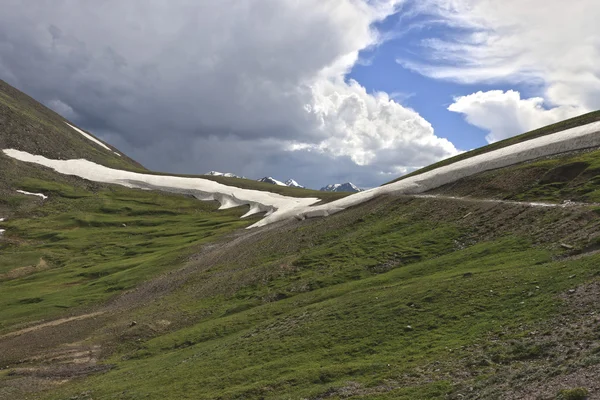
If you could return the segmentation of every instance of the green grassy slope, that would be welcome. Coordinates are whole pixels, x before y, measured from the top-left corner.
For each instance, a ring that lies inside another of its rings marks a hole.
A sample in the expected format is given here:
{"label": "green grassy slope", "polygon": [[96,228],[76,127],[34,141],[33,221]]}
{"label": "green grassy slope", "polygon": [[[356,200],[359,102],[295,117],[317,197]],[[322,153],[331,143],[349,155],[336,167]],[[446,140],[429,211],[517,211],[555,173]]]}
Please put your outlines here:
{"label": "green grassy slope", "polygon": [[52,158],[68,159],[75,158],[82,158],[114,168],[143,171],[143,167],[133,160],[124,155],[120,157],[96,144],[66,125],[67,120],[39,103],[30,97],[0,80],[0,149],[12,148]]}
{"label": "green grassy slope", "polygon": [[388,184],[444,166],[482,154],[515,144],[568,129],[594,122],[600,121],[600,111],[596,111],[550,125],[485,146],[460,154],[430,165],[407,174],[387,183]]}
{"label": "green grassy slope", "polygon": [[[555,201],[572,198],[589,204],[566,207],[534,207],[516,204],[494,204],[472,200],[381,197],[327,218],[293,222],[250,231],[241,229],[257,220],[238,220],[245,208],[218,211],[213,203],[201,203],[189,197],[94,184],[0,156],[0,216],[7,231],[0,239],[0,399],[409,399],[554,398],[597,390],[595,380],[600,370],[596,307],[600,298],[598,271],[600,236],[599,180],[600,151],[569,154],[490,172],[438,189],[443,194]],[[215,180],[303,195],[314,192],[225,178]],[[15,193],[16,188],[50,195],[46,201]],[[32,114],[23,101],[19,125],[27,126]],[[52,326],[38,324],[66,317],[82,317]],[[102,163],[127,163],[108,154]],[[38,326],[37,330],[14,332]]]}
{"label": "green grassy slope", "polygon": [[[333,398],[440,399],[461,394],[472,397],[471,386],[491,399],[508,390],[492,378],[499,375],[512,389],[527,389],[532,383],[519,375],[533,368],[535,382],[544,382],[586,365],[596,365],[596,345],[580,348],[577,343],[593,341],[593,334],[576,334],[567,339],[555,337],[552,323],[565,314],[577,315],[589,310],[571,310],[564,292],[596,279],[598,255],[573,260],[561,259],[566,253],[559,243],[566,241],[581,249],[589,245],[588,234],[597,231],[599,221],[593,211],[474,205],[438,200],[414,200],[386,198],[318,222],[308,222],[273,231],[235,247],[236,251],[200,269],[175,291],[140,308],[122,320],[113,322],[119,332],[101,338],[108,343],[118,342],[118,349],[104,361],[112,370],[50,390],[41,398],[158,399],[310,399]],[[166,319],[173,327],[157,331],[156,324]],[[131,319],[138,321],[135,327],[126,326]],[[5,377],[10,382],[19,374]]]}
{"label": "green grassy slope", "polygon": [[248,226],[250,221],[240,220],[241,210],[217,211],[214,203],[204,203],[188,197],[114,187],[100,187],[90,190],[80,187],[26,177],[19,186],[29,191],[46,193],[51,197],[42,204],[40,200],[16,193],[2,199],[13,206],[12,217],[1,225],[7,230],[0,243],[0,306],[2,316],[0,320],[0,334],[10,328],[32,321],[57,317],[74,308],[95,305],[156,275],[177,266],[198,246],[234,229]]}

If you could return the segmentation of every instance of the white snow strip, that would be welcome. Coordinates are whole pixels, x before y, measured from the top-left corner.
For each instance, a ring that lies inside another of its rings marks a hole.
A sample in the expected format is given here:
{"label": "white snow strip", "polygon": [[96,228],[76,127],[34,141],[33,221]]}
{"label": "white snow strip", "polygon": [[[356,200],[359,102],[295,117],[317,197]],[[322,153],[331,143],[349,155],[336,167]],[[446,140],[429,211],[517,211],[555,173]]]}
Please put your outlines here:
{"label": "white snow strip", "polygon": [[533,139],[469,158],[383,186],[360,192],[326,204],[307,208],[303,210],[292,210],[286,215],[281,213],[267,217],[256,224],[264,225],[277,221],[283,218],[295,218],[300,219],[330,215],[350,207],[355,206],[379,196],[387,194],[419,194],[472,175],[489,170],[501,168],[539,158],[572,151],[596,147],[600,147],[600,121]]}
{"label": "white snow strip", "polygon": [[118,154],[111,149],[103,143],[98,140],[92,136],[78,128],[68,123],[66,123],[66,124],[89,140],[99,145],[105,149],[111,151],[116,154]]}
{"label": "white snow strip", "polygon": [[4,229],[0,229],[0,236],[6,231]]}
{"label": "white snow strip", "polygon": [[291,218],[301,219],[317,217],[325,217],[385,194],[419,194],[474,174],[556,154],[600,146],[600,121],[516,144],[454,163],[380,187],[353,194],[344,198],[319,206],[310,206],[320,200],[316,198],[294,198],[263,191],[242,189],[224,185],[206,179],[148,175],[108,168],[85,160],[54,160],[13,149],[4,149],[4,153],[18,160],[35,163],[49,167],[60,173],[77,176],[93,181],[118,184],[130,187],[165,190],[166,191],[191,194],[202,200],[218,200],[224,208],[229,208],[234,204],[251,206],[248,214],[267,211],[264,218],[250,227],[256,227]]}
{"label": "white snow strip", "polygon": [[33,193],[21,190],[15,190],[19,193],[26,195],[36,196],[40,197],[44,200],[45,200],[49,197],[41,193]]}
{"label": "white snow strip", "polygon": [[0,222],[4,222],[5,220],[5,218],[0,218]]}
{"label": "white snow strip", "polygon": [[[74,175],[91,181],[116,184],[134,188],[161,190],[171,192],[189,194],[200,200],[215,200],[221,203],[221,209],[225,209],[245,205],[249,205],[254,214],[257,208],[271,216],[293,214],[293,210],[302,210],[315,203],[320,202],[319,198],[298,198],[285,196],[265,191],[243,189],[231,186],[224,185],[208,179],[154,175],[138,173],[109,168],[83,159],[69,160],[55,160],[13,149],[6,149],[2,151],[7,155],[21,161],[34,163],[51,168],[60,173],[68,175]],[[263,226],[260,222],[252,226]]]}

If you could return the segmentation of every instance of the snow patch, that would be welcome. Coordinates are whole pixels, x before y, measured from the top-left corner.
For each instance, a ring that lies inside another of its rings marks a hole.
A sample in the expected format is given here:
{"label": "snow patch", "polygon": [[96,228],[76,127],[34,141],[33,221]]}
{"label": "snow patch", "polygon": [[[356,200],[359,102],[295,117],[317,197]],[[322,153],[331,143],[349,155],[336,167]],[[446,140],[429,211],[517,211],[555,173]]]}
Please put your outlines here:
{"label": "snow patch", "polygon": [[84,131],[70,124],[65,122],[67,125],[82,135],[89,140],[97,144],[105,149],[110,151],[120,157],[122,156],[118,152],[114,151],[103,143]]}
{"label": "snow patch", "polygon": [[40,197],[44,200],[45,200],[49,197],[41,193],[33,193],[21,190],[15,190],[19,193],[26,195],[36,196]]}
{"label": "snow patch", "polygon": [[[114,184],[134,188],[158,190],[191,195],[200,200],[208,201],[215,200],[221,203],[221,210],[244,205],[249,206],[252,213],[264,212],[271,217],[280,220],[276,217],[282,214],[282,219],[298,210],[302,210],[321,200],[317,198],[295,198],[265,191],[237,188],[206,179],[145,174],[109,168],[84,159],[64,160],[56,160],[14,149],[6,149],[2,151],[8,156],[21,161],[34,163],[48,167],[59,173],[67,175],[74,175],[91,181]],[[252,227],[265,225],[260,221],[251,226]]]}

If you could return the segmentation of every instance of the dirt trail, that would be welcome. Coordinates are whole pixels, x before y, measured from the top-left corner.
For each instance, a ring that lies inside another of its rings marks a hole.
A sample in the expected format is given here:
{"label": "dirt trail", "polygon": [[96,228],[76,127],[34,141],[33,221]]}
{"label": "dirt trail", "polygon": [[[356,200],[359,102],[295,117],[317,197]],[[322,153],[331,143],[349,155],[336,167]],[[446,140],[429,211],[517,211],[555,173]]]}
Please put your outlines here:
{"label": "dirt trail", "polygon": [[450,196],[435,194],[412,194],[408,195],[402,195],[402,197],[406,197],[420,199],[455,200],[476,203],[482,203],[505,204],[519,206],[542,207],[558,207],[562,208],[575,207],[600,207],[600,203],[585,203],[566,200],[561,203],[547,203],[539,201],[530,202],[528,201],[503,200],[499,199],[489,199],[473,197],[466,197]]}
{"label": "dirt trail", "polygon": [[468,202],[485,203],[491,203],[513,205],[524,205],[534,207],[558,207],[562,208],[573,207],[581,207],[600,206],[600,203],[593,203],[573,202],[569,200],[559,203],[535,202],[525,202],[508,200],[464,197],[441,195],[415,194],[417,195],[402,195],[403,197],[427,199],[455,200]]}
{"label": "dirt trail", "polygon": [[65,323],[91,318],[104,314],[104,311],[100,311],[98,312],[90,313],[76,316],[72,317],[64,318],[36,325],[16,331],[10,332],[6,334],[0,336],[0,340],[16,336],[46,328],[47,327],[51,327],[61,325]]}

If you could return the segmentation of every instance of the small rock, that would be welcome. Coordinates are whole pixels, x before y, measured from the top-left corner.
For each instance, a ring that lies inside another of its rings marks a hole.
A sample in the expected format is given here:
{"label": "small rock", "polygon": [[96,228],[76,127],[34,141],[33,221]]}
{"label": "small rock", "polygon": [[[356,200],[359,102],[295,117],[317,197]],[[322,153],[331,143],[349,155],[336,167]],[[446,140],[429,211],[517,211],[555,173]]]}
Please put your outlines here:
{"label": "small rock", "polygon": [[571,275],[567,278],[572,279],[576,277],[575,273],[574,275]]}
{"label": "small rock", "polygon": [[568,291],[569,294],[573,294],[577,291],[575,289],[571,289],[569,290]]}
{"label": "small rock", "polygon": [[473,273],[469,272],[463,274],[463,278],[469,278],[473,276]]}
{"label": "small rock", "polygon": [[123,222],[122,227],[126,227],[128,226],[124,223]]}
{"label": "small rock", "polygon": [[138,325],[137,324],[137,322],[136,321],[132,321],[129,325],[131,327]]}
{"label": "small rock", "polygon": [[407,325],[405,328],[405,331],[412,331],[413,329],[411,325]]}
{"label": "small rock", "polygon": [[561,242],[560,246],[566,249],[572,249],[575,247],[573,246],[568,244],[562,243]]}

